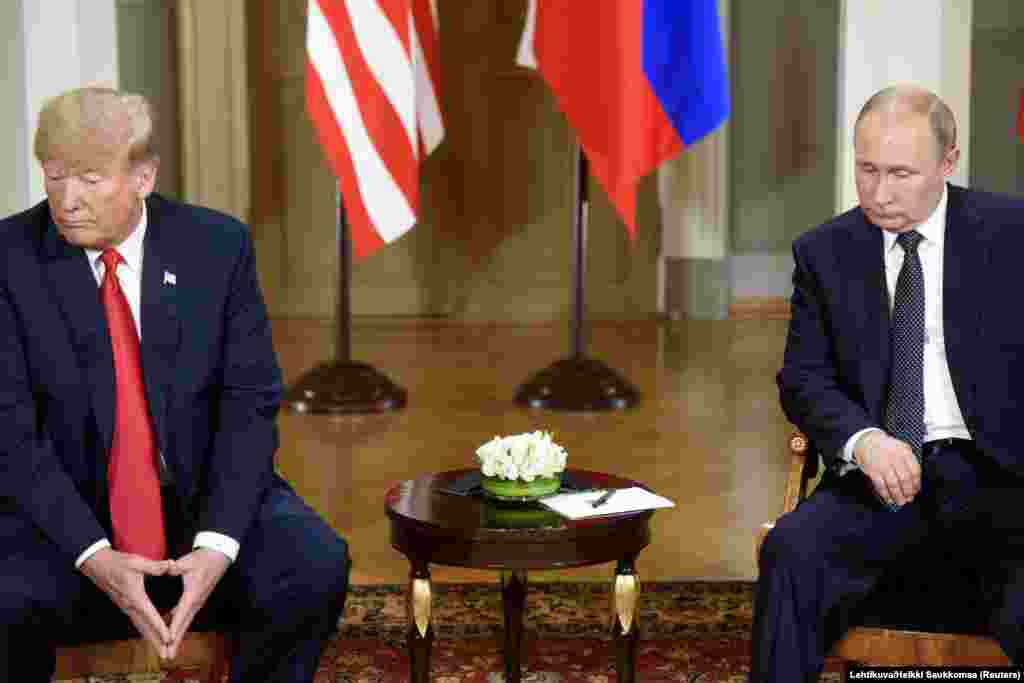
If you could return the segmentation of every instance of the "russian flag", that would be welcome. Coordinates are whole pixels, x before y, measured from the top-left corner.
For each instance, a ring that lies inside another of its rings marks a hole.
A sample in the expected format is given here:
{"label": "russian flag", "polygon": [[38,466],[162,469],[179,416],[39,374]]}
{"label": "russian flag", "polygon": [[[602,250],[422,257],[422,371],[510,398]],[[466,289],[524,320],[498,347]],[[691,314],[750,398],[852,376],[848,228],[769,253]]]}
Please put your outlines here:
{"label": "russian flag", "polygon": [[574,0],[531,0],[517,61],[521,65],[539,69],[587,155],[592,170],[624,222],[631,237],[635,236],[636,187],[640,179],[666,160],[717,128],[729,114],[729,90],[716,0],[599,0],[591,3]]}

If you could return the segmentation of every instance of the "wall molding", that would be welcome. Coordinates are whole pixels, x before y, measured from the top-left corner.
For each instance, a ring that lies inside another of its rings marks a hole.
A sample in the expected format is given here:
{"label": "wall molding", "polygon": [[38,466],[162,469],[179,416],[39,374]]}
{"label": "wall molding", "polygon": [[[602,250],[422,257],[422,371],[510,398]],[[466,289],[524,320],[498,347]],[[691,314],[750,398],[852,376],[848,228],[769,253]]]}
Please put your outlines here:
{"label": "wall molding", "polygon": [[790,307],[788,299],[784,297],[767,297],[750,296],[735,298],[729,306],[728,317],[733,320],[755,319],[766,320],[788,320],[790,316]]}

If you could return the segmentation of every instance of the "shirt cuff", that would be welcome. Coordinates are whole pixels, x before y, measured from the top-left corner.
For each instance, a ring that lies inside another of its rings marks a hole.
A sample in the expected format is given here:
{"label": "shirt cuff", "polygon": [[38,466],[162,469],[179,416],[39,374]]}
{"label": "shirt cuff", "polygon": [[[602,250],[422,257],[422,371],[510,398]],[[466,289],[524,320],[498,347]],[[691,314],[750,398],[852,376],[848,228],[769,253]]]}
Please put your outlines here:
{"label": "shirt cuff", "polygon": [[80,569],[81,565],[93,555],[101,549],[111,547],[111,542],[105,538],[96,542],[87,548],[78,558],[75,563],[75,568]]}
{"label": "shirt cuff", "polygon": [[851,436],[847,441],[840,455],[841,459],[846,462],[839,465],[838,472],[841,476],[852,470],[859,469],[859,466],[853,460],[855,446],[862,435],[874,431],[884,431],[875,427],[870,427],[858,431]]}
{"label": "shirt cuff", "polygon": [[239,551],[240,545],[236,540],[230,537],[216,532],[207,531],[203,531],[196,534],[193,545],[193,549],[201,547],[210,548],[219,551],[228,557],[232,563],[236,560]]}

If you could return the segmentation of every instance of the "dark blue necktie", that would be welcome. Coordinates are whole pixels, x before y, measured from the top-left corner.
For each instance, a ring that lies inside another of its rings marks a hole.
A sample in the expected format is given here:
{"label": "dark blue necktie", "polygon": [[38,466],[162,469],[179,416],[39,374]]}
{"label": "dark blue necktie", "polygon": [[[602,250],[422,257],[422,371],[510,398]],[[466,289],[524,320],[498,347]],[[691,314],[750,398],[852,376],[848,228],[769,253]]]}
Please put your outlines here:
{"label": "dark blue necktie", "polygon": [[920,461],[924,432],[923,358],[925,309],[923,272],[917,249],[923,238],[915,229],[901,234],[896,238],[904,252],[904,261],[898,277],[895,293],[891,329],[892,351],[892,368],[885,420],[885,427],[889,434],[909,444]]}

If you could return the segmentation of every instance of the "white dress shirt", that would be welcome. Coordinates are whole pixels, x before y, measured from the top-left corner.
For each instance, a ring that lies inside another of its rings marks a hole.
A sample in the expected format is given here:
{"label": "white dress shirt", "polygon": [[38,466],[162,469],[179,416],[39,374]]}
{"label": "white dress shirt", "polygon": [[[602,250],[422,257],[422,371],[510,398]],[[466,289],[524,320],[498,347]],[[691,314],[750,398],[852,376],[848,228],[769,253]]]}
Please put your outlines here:
{"label": "white dress shirt", "polygon": [[[943,315],[943,262],[948,190],[944,189],[939,203],[930,217],[915,228],[924,238],[917,247],[923,273],[925,297],[925,337],[923,363],[924,377],[924,400],[925,442],[951,437],[970,439],[955,393],[947,362],[944,340]],[[904,252],[897,242],[897,234],[883,230],[883,254],[890,305],[890,312],[893,304],[897,279],[903,264]],[[860,436],[878,428],[867,428],[854,434],[846,443],[840,456],[850,464],[841,466],[840,474],[856,467],[852,460],[854,447]]]}
{"label": "white dress shirt", "polygon": [[[116,248],[121,258],[116,275],[129,304],[137,332],[141,341],[141,317],[140,313],[143,258],[143,246],[147,225],[145,203],[139,223],[130,235]],[[238,541],[228,536],[215,532],[204,531],[197,533],[192,548],[207,547],[223,552],[232,562],[236,559],[240,545]],[[98,284],[101,284],[106,269],[100,258],[103,252],[93,249],[84,249]],[[100,549],[111,546],[110,541],[105,538],[98,541],[85,550],[77,559],[75,563],[76,568],[80,568],[83,563]]]}

